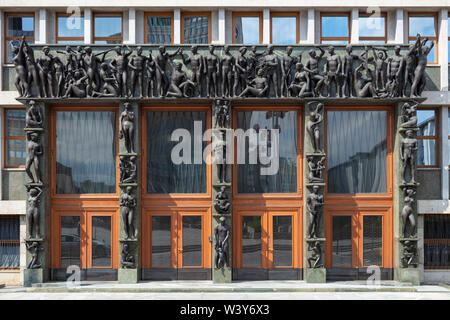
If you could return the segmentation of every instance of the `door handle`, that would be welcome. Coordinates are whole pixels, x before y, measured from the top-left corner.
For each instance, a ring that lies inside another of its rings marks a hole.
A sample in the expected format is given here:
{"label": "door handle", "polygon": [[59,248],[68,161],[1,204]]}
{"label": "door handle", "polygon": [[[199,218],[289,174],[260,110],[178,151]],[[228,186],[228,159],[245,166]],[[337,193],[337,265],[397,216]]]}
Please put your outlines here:
{"label": "door handle", "polygon": [[182,250],[184,249],[178,248],[178,252],[180,252],[180,253],[184,251]]}

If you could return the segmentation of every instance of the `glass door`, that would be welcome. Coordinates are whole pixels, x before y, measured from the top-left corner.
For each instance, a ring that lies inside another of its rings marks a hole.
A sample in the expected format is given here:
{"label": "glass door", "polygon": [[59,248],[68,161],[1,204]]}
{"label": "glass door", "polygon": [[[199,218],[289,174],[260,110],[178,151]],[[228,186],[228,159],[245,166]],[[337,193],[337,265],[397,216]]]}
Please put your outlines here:
{"label": "glass door", "polygon": [[118,267],[118,262],[116,258],[118,247],[117,235],[118,233],[116,220],[114,212],[75,212],[57,212],[58,227],[53,235],[53,239],[57,240],[52,253],[53,267],[57,269],[64,269],[70,266],[77,266],[83,269],[113,269]]}
{"label": "glass door", "polygon": [[184,275],[189,273],[188,269],[190,269],[198,274],[198,270],[210,268],[210,252],[211,247],[208,237],[210,233],[207,222],[207,215],[202,212],[178,211],[171,211],[169,212],[162,212],[148,213],[144,228],[149,232],[145,232],[143,248],[144,252],[143,263],[145,269],[143,278],[152,279],[177,279],[185,277]]}
{"label": "glass door", "polygon": [[292,212],[275,212],[269,211],[260,213],[247,212],[239,214],[239,233],[240,237],[238,245],[239,250],[238,263],[238,268],[263,268],[267,269],[278,268],[293,268],[296,257],[294,245],[294,226],[295,214]]}
{"label": "glass door", "polygon": [[389,239],[384,235],[387,217],[384,213],[378,212],[369,212],[355,211],[353,212],[332,212],[327,220],[327,239],[331,240],[327,245],[327,268],[366,268],[370,266],[384,267],[384,243]]}

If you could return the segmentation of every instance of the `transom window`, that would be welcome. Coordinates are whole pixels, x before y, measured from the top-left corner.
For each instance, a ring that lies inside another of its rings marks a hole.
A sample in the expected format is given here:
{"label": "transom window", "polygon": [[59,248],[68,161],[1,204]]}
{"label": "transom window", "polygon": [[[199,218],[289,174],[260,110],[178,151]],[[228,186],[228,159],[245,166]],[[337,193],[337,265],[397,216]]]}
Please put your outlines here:
{"label": "transom window", "polygon": [[209,12],[201,13],[192,13],[182,13],[181,27],[182,31],[182,43],[191,44],[207,44],[211,42],[211,17]]}
{"label": "transom window", "polygon": [[409,30],[408,39],[410,44],[414,44],[417,38],[417,34],[420,34],[422,42],[426,38],[430,39],[429,40],[426,45],[430,47],[432,41],[436,42],[434,46],[428,55],[427,58],[428,63],[438,63],[437,56],[437,16],[434,14],[409,14]]}
{"label": "transom window", "polygon": [[17,47],[19,46],[19,41],[22,36],[25,36],[25,41],[30,44],[30,43],[34,43],[35,38],[34,31],[34,13],[5,13],[5,44],[5,63],[12,63],[13,53],[11,45],[12,44]]}
{"label": "transom window", "polygon": [[275,12],[271,13],[271,44],[294,44],[299,43],[299,14],[290,12],[289,13]]}
{"label": "transom window", "polygon": [[258,44],[262,43],[262,12],[244,12],[240,13],[236,12],[233,12],[233,43],[240,44]]}
{"label": "transom window", "polygon": [[26,153],[26,139],[24,130],[25,126],[25,109],[16,108],[12,109],[4,109],[5,123],[5,143],[4,147],[5,159],[5,167],[22,167],[25,165]]}
{"label": "transom window", "polygon": [[80,44],[84,43],[84,17],[82,14],[79,16],[70,15],[65,13],[57,13],[56,41],[56,43],[63,44]]}
{"label": "transom window", "polygon": [[94,13],[94,44],[118,44],[122,43],[123,39],[122,28],[122,13],[112,14],[114,13]]}
{"label": "transom window", "polygon": [[359,42],[366,44],[382,44],[387,42],[386,14],[387,13],[375,14],[369,14],[359,13]]}
{"label": "transom window", "polygon": [[416,162],[419,167],[438,167],[438,132],[437,109],[418,109],[417,112],[418,124],[419,130],[417,134],[418,144],[418,148],[419,148],[417,153]]}
{"label": "transom window", "polygon": [[145,13],[145,43],[158,44],[168,44],[173,42],[173,13],[171,12],[163,13],[165,12],[154,12],[150,13]]}
{"label": "transom window", "polygon": [[321,13],[321,32],[320,37],[321,43],[326,44],[345,44],[350,42],[350,21],[348,13]]}

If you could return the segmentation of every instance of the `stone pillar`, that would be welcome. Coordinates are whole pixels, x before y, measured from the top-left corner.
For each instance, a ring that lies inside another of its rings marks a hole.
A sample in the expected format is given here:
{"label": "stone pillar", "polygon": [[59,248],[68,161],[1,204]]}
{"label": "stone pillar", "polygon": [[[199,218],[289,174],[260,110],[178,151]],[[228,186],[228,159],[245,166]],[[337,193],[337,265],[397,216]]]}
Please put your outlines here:
{"label": "stone pillar", "polygon": [[173,43],[176,44],[180,44],[181,42],[181,32],[185,32],[182,30],[181,29],[181,10],[179,9],[174,9],[174,33],[173,37],[174,37]]}
{"label": "stone pillar", "polygon": [[350,29],[351,35],[350,33],[351,39],[351,43],[354,44],[358,44],[359,42],[359,9],[357,8],[353,8],[351,12],[351,31]]}
{"label": "stone pillar", "polygon": [[[140,160],[138,154],[140,149],[139,124],[139,120],[140,112],[138,103],[125,102],[120,104],[120,114],[119,119],[120,123],[119,130],[119,168],[120,206],[119,227],[120,225],[119,240],[120,244],[118,278],[119,283],[137,283],[140,277],[139,267],[140,256],[139,240],[140,234],[140,223],[139,219],[140,205],[139,197],[140,193]],[[127,135],[122,124],[127,118],[134,124],[134,134],[131,138],[134,142],[134,149],[126,148]],[[131,225],[128,225],[127,220],[131,211],[133,215]],[[128,235],[126,231],[128,228]]]}
{"label": "stone pillar", "polygon": [[310,44],[314,44],[315,42],[315,11],[313,8],[309,8],[307,12],[307,38],[305,43]]}
{"label": "stone pillar", "polygon": [[270,42],[270,9],[263,9],[263,44],[269,44]]}
{"label": "stone pillar", "polygon": [[[49,106],[42,103],[36,103],[29,101],[26,107],[26,127],[24,128],[26,135],[26,140],[27,160],[33,161],[30,169],[33,179],[26,177],[28,182],[24,185],[27,191],[27,229],[25,241],[27,249],[26,258],[26,265],[24,271],[24,287],[31,287],[33,283],[41,283],[48,280],[49,270],[49,265],[50,239],[49,234],[50,212],[50,198],[49,181],[50,173],[49,122],[50,118],[49,111]],[[35,159],[39,160],[39,170],[35,170]],[[30,156],[33,152],[35,157]],[[30,219],[31,216],[37,220]],[[41,179],[39,182],[39,175]]]}
{"label": "stone pillar", "polygon": [[224,8],[220,8],[218,11],[218,44],[225,44],[225,36],[226,32],[225,23],[225,10]]}
{"label": "stone pillar", "polygon": [[401,44],[405,43],[404,24],[404,11],[402,8],[398,8],[396,11],[396,18],[395,37],[395,43],[397,44]]}
{"label": "stone pillar", "polygon": [[84,43],[87,44],[91,44],[92,42],[93,34],[92,36],[93,17],[91,9],[87,8],[85,8],[84,11]]}
{"label": "stone pillar", "polygon": [[438,40],[441,45],[438,46],[438,60],[440,63],[441,68],[440,77],[441,88],[438,88],[442,91],[448,91],[449,87],[448,70],[448,62],[449,64],[448,55],[448,45],[445,45],[445,43],[448,43],[448,39],[449,35],[448,30],[448,8],[444,8],[446,9],[441,9],[439,13],[439,17]]}
{"label": "stone pillar", "polygon": [[[412,103],[404,102],[400,102],[395,105],[394,122],[395,137],[394,150],[394,200],[394,220],[394,279],[398,281],[407,282],[417,285],[420,285],[420,271],[418,267],[418,244],[417,225],[418,221],[417,206],[415,195],[417,188],[420,185],[411,178],[409,162],[406,166],[405,175],[402,174],[402,163],[401,154],[407,157],[408,148],[412,148],[411,152],[415,157],[417,152],[413,150],[417,142],[416,138],[418,129],[417,125],[417,121],[407,121],[413,116],[417,116],[414,110],[409,116],[405,111]],[[409,217],[414,219],[416,227],[412,228]],[[415,158],[414,158],[413,167],[413,173],[417,172]],[[402,216],[407,217],[404,224]]]}
{"label": "stone pillar", "polygon": [[136,44],[136,9],[134,8],[130,8],[128,11],[128,39],[127,43],[130,44]]}
{"label": "stone pillar", "polygon": [[[305,104],[304,111],[304,153],[305,157],[304,162],[304,232],[305,236],[304,247],[304,281],[311,283],[322,283],[326,282],[325,256],[325,235],[323,201],[325,187],[324,178],[325,170],[324,166],[325,162],[324,143],[324,107],[321,102],[313,101]],[[323,168],[311,173],[310,167]],[[315,145],[318,137],[319,145]]]}
{"label": "stone pillar", "polygon": [[39,12],[39,27],[37,36],[37,41],[34,41],[38,44],[46,44],[48,43],[47,38],[47,10],[45,9],[40,9]]}
{"label": "stone pillar", "polygon": [[213,248],[212,264],[213,268],[212,277],[214,283],[230,283],[232,280],[232,240],[231,228],[232,224],[231,215],[232,211],[231,204],[231,164],[230,160],[233,148],[232,144],[233,134],[231,124],[231,102],[228,100],[222,100],[218,99],[213,103],[212,110],[212,129],[213,127],[212,141],[213,161],[212,180],[213,192],[212,196],[213,204],[212,234]]}

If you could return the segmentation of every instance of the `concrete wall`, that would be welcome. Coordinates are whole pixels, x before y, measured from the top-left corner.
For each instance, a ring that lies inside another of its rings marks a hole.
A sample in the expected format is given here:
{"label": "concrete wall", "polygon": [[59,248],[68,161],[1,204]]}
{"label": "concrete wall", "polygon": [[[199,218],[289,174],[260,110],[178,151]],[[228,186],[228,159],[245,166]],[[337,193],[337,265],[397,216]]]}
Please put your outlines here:
{"label": "concrete wall", "polygon": [[424,200],[441,199],[441,183],[440,185],[441,177],[441,172],[440,168],[435,168],[431,169],[417,169],[417,181],[421,182],[417,190],[416,199],[420,200]]}

